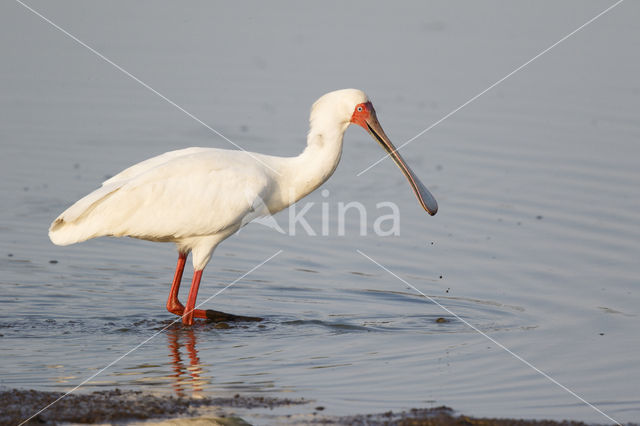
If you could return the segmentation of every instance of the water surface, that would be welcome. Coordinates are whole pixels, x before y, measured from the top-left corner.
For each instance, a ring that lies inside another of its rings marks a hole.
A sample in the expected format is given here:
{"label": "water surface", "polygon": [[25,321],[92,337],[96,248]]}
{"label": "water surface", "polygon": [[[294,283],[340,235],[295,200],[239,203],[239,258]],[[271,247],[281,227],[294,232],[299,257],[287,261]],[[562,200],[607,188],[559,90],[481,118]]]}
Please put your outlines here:
{"label": "water surface", "polygon": [[[15,2],[0,5],[0,94],[0,192],[0,286],[0,386],[67,391],[155,333],[156,337],[85,384],[79,392],[118,387],[164,394],[229,395],[237,392],[303,398],[325,408],[325,414],[367,413],[446,404],[473,416],[573,419],[604,423],[608,420],[357,252],[361,251],[619,421],[626,422],[640,418],[638,315],[640,239],[640,83],[638,4],[626,2],[408,146],[402,154],[439,200],[440,212],[433,218],[423,213],[400,172],[387,160],[358,178],[358,173],[384,154],[363,130],[348,130],[341,165],[324,189],[309,196],[308,223],[321,235],[322,204],[329,206],[329,235],[310,236],[299,226],[291,236],[254,223],[219,247],[204,276],[199,299],[204,300],[279,250],[283,252],[206,304],[207,308],[265,317],[264,323],[221,329],[206,323],[183,329],[164,308],[176,258],[173,246],[125,239],[101,239],[61,249],[47,239],[48,224],[69,205],[125,166],[171,149],[193,146],[233,147],[33,15]],[[368,91],[389,137],[401,144],[604,9],[602,2],[458,5],[441,2],[371,7],[366,3],[325,3],[315,6],[217,8],[207,3],[104,3],[32,1],[38,10],[250,151],[292,156],[303,150],[309,104],[325,91],[354,86]],[[400,236],[379,237],[371,232],[378,202],[395,201],[401,212]],[[360,236],[357,214],[347,216],[347,236],[338,236],[337,203],[357,201],[367,207],[368,236]],[[274,218],[283,229],[290,229],[287,211]]]}

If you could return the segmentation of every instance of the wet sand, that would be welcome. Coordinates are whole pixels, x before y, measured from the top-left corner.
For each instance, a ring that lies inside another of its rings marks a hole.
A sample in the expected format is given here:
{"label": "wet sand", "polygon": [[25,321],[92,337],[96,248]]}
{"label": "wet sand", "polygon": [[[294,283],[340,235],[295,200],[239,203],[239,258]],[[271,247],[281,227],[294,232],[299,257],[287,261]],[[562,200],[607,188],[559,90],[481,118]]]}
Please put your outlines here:
{"label": "wet sand", "polygon": [[[548,426],[559,425],[587,425],[582,422],[568,421],[480,418],[471,417],[459,414],[449,407],[418,408],[400,412],[389,411],[382,413],[346,416],[326,416],[322,414],[324,407],[314,405],[312,400],[249,396],[237,394],[228,398],[188,398],[154,395],[137,391],[123,391],[117,389],[86,394],[70,394],[30,420],[27,424],[94,423],[135,423],[171,425],[177,424],[240,425],[252,424],[243,419],[237,410],[268,409],[306,405],[313,410],[308,414],[282,414],[269,420],[281,424],[387,425],[434,425],[517,425],[521,426],[532,425]],[[62,393],[31,390],[0,391],[0,425],[12,425],[19,424],[39,410],[56,400]]]}
{"label": "wet sand", "polygon": [[[123,391],[116,389],[85,394],[71,394],[63,398],[30,420],[29,424],[85,423],[128,422],[140,420],[172,418],[178,416],[186,418],[198,416],[205,407],[219,412],[219,418],[234,417],[226,415],[223,409],[242,408],[271,408],[283,406],[304,404],[308,401],[292,399],[235,395],[228,398],[187,398],[168,396],[158,396],[138,391]],[[19,424],[60,397],[64,393],[30,390],[0,391],[0,424]]]}

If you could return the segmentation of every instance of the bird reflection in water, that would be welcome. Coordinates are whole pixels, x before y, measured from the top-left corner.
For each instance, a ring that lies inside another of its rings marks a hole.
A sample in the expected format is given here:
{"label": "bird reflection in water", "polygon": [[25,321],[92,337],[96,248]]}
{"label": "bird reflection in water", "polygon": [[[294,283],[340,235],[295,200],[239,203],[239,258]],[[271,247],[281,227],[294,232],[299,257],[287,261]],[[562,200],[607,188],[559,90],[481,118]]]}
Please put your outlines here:
{"label": "bird reflection in water", "polygon": [[[172,385],[177,395],[182,397],[186,394],[191,393],[190,397],[198,397],[209,382],[208,380],[202,378],[205,372],[199,358],[196,346],[197,339],[196,334],[192,328],[175,328],[167,330],[168,344],[169,352],[174,373],[169,376],[172,377]],[[188,366],[185,365],[184,352],[188,357],[189,361]]]}

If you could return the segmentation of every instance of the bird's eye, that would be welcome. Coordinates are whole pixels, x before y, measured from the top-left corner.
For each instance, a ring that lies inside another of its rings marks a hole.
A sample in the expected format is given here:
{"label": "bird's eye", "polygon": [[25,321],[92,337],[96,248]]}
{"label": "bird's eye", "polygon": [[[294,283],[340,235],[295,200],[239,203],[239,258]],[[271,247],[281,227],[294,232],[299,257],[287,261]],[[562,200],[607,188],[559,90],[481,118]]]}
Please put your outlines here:
{"label": "bird's eye", "polygon": [[355,109],[359,112],[362,112],[363,111],[363,107],[361,106],[359,106]]}

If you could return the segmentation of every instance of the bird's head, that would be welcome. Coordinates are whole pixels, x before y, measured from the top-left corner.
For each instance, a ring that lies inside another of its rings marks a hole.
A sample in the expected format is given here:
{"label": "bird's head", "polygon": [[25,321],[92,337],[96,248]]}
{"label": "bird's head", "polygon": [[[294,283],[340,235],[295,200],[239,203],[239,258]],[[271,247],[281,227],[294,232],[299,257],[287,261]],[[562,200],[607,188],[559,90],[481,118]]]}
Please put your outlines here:
{"label": "bird's head", "polygon": [[344,132],[350,124],[357,124],[363,128],[379,143],[405,175],[421,205],[431,215],[435,215],[438,209],[437,203],[434,197],[413,172],[386,135],[379,122],[373,105],[366,94],[362,90],[352,89],[342,89],[325,94],[313,104],[310,117],[311,127],[330,128],[336,124],[340,125],[340,133]]}
{"label": "bird's head", "polygon": [[422,183],[407,164],[385,133],[379,122],[373,105],[365,93],[356,89],[345,89],[327,94],[341,98],[340,104],[345,111],[338,111],[336,112],[349,118],[349,124],[353,123],[358,125],[365,129],[382,147],[394,161],[401,170],[408,180],[418,200],[424,209],[431,215],[435,215],[438,209],[438,205],[435,199],[428,189]]}

